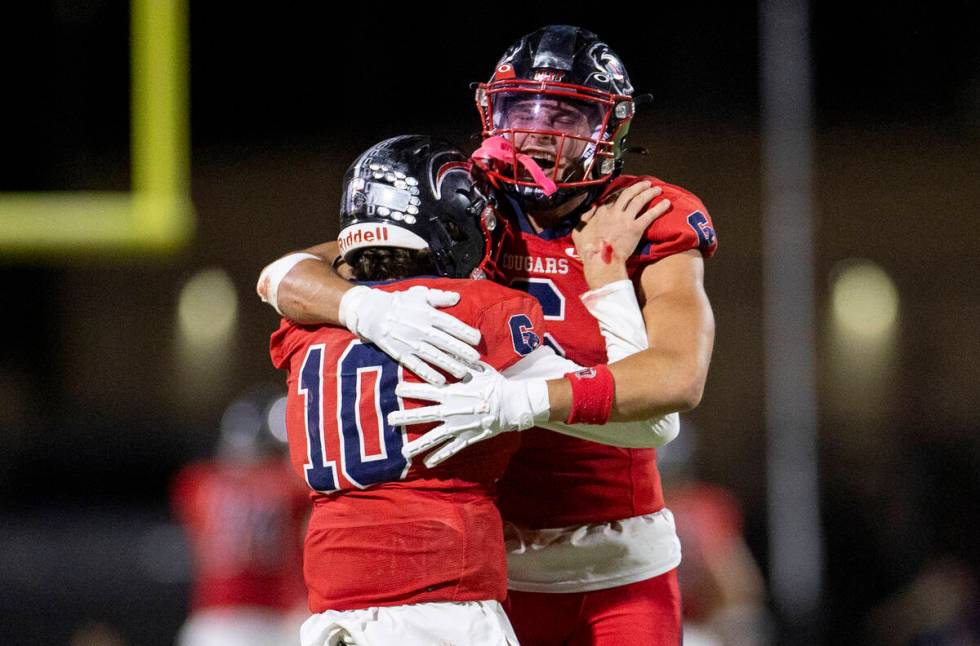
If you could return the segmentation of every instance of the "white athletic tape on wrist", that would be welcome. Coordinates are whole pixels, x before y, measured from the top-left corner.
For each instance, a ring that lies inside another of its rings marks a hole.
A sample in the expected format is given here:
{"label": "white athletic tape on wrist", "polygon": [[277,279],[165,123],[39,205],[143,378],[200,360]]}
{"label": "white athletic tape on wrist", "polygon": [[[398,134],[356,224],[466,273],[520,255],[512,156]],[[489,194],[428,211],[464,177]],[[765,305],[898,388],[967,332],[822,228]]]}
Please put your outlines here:
{"label": "white athletic tape on wrist", "polygon": [[323,260],[319,257],[310,253],[296,252],[285,256],[266,266],[261,272],[257,286],[257,293],[262,300],[271,305],[281,316],[282,313],[278,305],[278,291],[280,283],[287,273],[298,263],[306,259]]}

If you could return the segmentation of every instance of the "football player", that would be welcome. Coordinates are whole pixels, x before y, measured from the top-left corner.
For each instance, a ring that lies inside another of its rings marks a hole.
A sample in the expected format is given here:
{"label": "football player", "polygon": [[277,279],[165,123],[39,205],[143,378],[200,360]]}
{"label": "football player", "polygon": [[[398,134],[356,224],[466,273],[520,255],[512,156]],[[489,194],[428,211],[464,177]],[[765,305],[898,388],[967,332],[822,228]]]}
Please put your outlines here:
{"label": "football player", "polygon": [[307,489],[295,480],[285,455],[285,436],[276,437],[272,429],[277,417],[282,428],[284,410],[280,406],[284,393],[279,389],[258,386],[230,404],[223,415],[215,458],[186,465],[173,480],[171,500],[173,511],[186,533],[193,563],[193,587],[189,615],[178,636],[177,646],[209,646],[215,644],[250,646],[276,646],[294,639],[306,597],[302,573],[302,538],[309,506]]}
{"label": "football player", "polygon": [[[549,325],[548,341],[560,352],[584,365],[602,364],[606,357],[601,340],[610,336],[587,313],[587,291],[615,269],[642,304],[648,347],[598,374],[607,391],[614,390],[614,405],[597,416],[583,416],[572,402],[567,420],[597,422],[636,419],[693,408],[701,400],[713,343],[714,320],[703,286],[703,259],[713,254],[718,244],[710,218],[700,199],[683,189],[652,177],[622,176],[623,151],[634,111],[633,88],[618,56],[594,34],[572,26],[549,26],[521,38],[499,61],[490,82],[479,86],[476,97],[486,140],[474,157],[495,189],[491,195],[500,214],[517,232],[504,246],[500,264],[506,282],[537,297]],[[512,619],[523,644],[634,642],[674,644],[680,640],[680,603],[676,574],[680,553],[672,516],[666,508],[652,449],[625,450],[534,430],[523,434],[523,442],[501,485],[501,507],[507,520]],[[355,292],[320,259],[335,259],[337,250],[328,245],[276,261],[260,279],[259,292],[294,320],[346,321],[354,310],[379,311],[382,297]],[[459,341],[472,342],[475,335],[434,308],[448,302],[426,295],[412,312],[393,314],[381,325],[361,332],[368,338],[398,338],[391,355],[426,378],[426,361],[461,375],[469,358]],[[436,432],[439,442],[472,431],[473,419],[453,420],[448,407],[440,405],[428,413],[415,411],[413,419],[443,418],[447,422]],[[491,401],[500,377],[470,380],[477,393],[457,384],[441,395],[428,391],[428,399],[463,397]],[[640,245],[629,245],[633,231],[624,226],[633,215],[644,228]],[[483,418],[481,427],[513,428],[512,420]],[[652,209],[668,209],[652,223],[644,219]],[[600,272],[587,265],[598,256]],[[431,446],[424,438],[414,446]]]}
{"label": "football player", "polygon": [[[516,433],[454,437],[450,442],[450,456],[467,444],[481,443],[443,463],[445,446],[417,464],[403,455],[403,447],[427,429],[405,430],[386,421],[389,415],[418,404],[409,399],[422,384],[375,344],[340,326],[304,325],[285,320],[270,342],[273,364],[288,371],[287,427],[293,468],[313,490],[313,509],[305,544],[305,574],[313,616],[303,624],[302,644],[429,645],[438,643],[503,645],[517,642],[502,607],[507,583],[502,521],[495,506],[496,484],[520,440]],[[485,280],[469,280],[492,270],[490,229],[495,227],[494,213],[473,183],[467,158],[448,145],[423,136],[409,135],[380,142],[361,155],[346,172],[341,213],[340,250],[361,290],[365,281],[388,281],[369,289],[391,297],[392,312],[404,311],[405,302],[422,294],[441,303],[446,289],[464,297],[445,311],[480,333],[471,372],[497,375],[502,394],[493,407],[475,415],[481,420],[506,417],[525,429],[537,423],[561,432],[596,437],[597,431],[548,421],[567,418],[567,411],[550,408],[546,382],[539,389],[525,388],[518,378],[532,376],[561,378],[582,368],[541,343],[545,332],[540,304],[528,294]],[[647,421],[607,426],[623,446],[657,446],[677,432],[676,414]],[[624,340],[612,340],[613,353],[628,354],[641,348],[624,349],[643,329],[637,304],[607,325]],[[581,405],[586,415],[611,405],[597,396]],[[582,397],[595,392],[585,383]],[[605,294],[595,294],[596,303],[605,302]]]}
{"label": "football player", "polygon": [[[655,178],[621,175],[622,157],[634,108],[633,88],[619,57],[593,34],[572,26],[549,26],[522,38],[501,57],[490,81],[477,87],[476,100],[486,140],[474,157],[497,190],[499,211],[521,232],[504,250],[502,264],[513,284],[538,296],[557,349],[584,366],[603,362],[601,335],[576,296],[588,290],[595,278],[572,257],[573,246],[606,255],[620,225],[601,211],[614,210],[616,196],[641,186],[659,187],[671,208],[648,227],[640,244],[623,255],[628,276],[636,286],[646,323],[650,348],[612,367],[620,406],[608,419],[628,419],[633,415],[693,408],[701,398],[713,342],[713,317],[702,285],[703,259],[714,253],[717,242],[706,208],[694,194]],[[680,603],[676,573],[681,556],[671,515],[664,502],[653,450],[624,450],[550,433],[527,432],[501,484],[501,510],[506,522],[510,573],[509,614],[523,644],[677,644],[680,640]],[[454,422],[444,407],[433,409],[451,427]],[[646,395],[630,400],[626,387]],[[417,410],[417,420],[433,417]]]}

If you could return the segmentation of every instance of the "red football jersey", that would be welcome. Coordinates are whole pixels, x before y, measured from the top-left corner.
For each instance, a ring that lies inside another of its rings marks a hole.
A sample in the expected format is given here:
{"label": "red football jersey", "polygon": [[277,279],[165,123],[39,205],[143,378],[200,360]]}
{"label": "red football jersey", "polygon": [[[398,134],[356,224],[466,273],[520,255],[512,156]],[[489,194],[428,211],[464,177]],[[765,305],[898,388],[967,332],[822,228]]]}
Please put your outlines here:
{"label": "red football jersey", "polygon": [[[378,349],[339,327],[297,325],[285,320],[271,340],[271,356],[276,367],[288,369],[287,425],[293,468],[312,487],[314,506],[305,547],[305,572],[312,612],[439,601],[502,600],[506,593],[506,567],[500,516],[495,506],[496,484],[521,439],[510,432],[476,445],[433,469],[404,460],[400,449],[432,427],[410,426],[407,433],[386,423],[387,414],[401,406],[416,407],[423,402],[401,401],[393,392],[399,380],[419,380]],[[536,347],[543,323],[540,305],[528,295],[488,281],[425,278],[399,281],[377,286],[391,292],[419,285],[460,292],[460,302],[446,311],[482,332],[478,349],[484,361],[502,371]]]}
{"label": "red football jersey", "polygon": [[[743,519],[740,505],[733,493],[721,487],[705,483],[691,482],[671,490],[671,508],[677,520],[677,533],[684,547],[684,558],[680,567],[684,607],[684,616],[699,621],[705,621],[720,599],[715,587],[717,583],[713,571],[730,563],[738,544],[743,540]],[[739,570],[725,568],[730,572]]]}
{"label": "red football jersey", "polygon": [[[524,431],[521,445],[500,485],[500,507],[504,518],[532,528],[550,528],[606,522],[654,512],[665,506],[654,449],[630,449],[608,446],[539,429]],[[571,237],[573,219],[538,234],[533,232],[515,203],[508,199],[513,235],[507,240],[501,264],[511,286],[528,292],[540,301],[548,329],[545,338],[561,354],[582,365],[589,366],[606,362],[605,344],[596,321],[578,298],[589,289]],[[634,278],[646,264],[689,249],[699,249],[706,258],[714,253],[717,242],[708,212],[697,197],[681,188],[652,177],[623,176],[611,183],[598,200],[604,201],[631,184],[646,179],[663,188],[663,194],[654,201],[669,197],[672,203],[669,211],[653,223],[626,266]]]}
{"label": "red football jersey", "polygon": [[254,463],[210,461],[189,465],[178,474],[172,488],[172,505],[175,515],[185,528],[192,551],[194,570],[192,605],[194,609],[223,606],[256,606],[289,611],[301,603],[306,594],[302,576],[302,544],[303,524],[308,510],[307,491],[294,480],[288,462],[281,457]]}

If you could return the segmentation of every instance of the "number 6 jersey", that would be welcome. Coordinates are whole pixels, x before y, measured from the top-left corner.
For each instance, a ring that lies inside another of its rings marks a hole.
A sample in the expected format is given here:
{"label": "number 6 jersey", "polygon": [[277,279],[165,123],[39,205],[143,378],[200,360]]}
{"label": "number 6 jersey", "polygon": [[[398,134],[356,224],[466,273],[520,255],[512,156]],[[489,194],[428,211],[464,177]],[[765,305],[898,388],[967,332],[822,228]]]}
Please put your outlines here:
{"label": "number 6 jersey", "polygon": [[[432,426],[409,427],[407,432],[386,423],[387,414],[400,406],[415,407],[422,402],[400,401],[393,391],[400,380],[419,381],[372,344],[364,343],[343,327],[301,326],[285,320],[272,337],[270,352],[275,367],[288,370],[287,425],[292,466],[312,489],[313,510],[305,542],[305,573],[311,612],[440,601],[503,600],[506,594],[506,567],[500,515],[495,506],[496,485],[519,442],[519,434],[508,432],[472,447],[433,469],[407,461],[401,454],[402,446]],[[428,278],[397,281],[378,287],[391,292],[418,285],[460,292],[461,302],[445,311],[481,331],[480,358],[501,372],[534,349],[526,343],[531,328],[543,329],[540,305],[526,294],[486,281]],[[520,320],[519,337],[514,334],[513,320]]]}
{"label": "number 6 jersey", "polygon": [[[506,520],[531,528],[554,528],[614,521],[655,512],[665,507],[654,449],[622,449],[535,429],[524,433],[520,450],[511,463],[501,486],[501,510]],[[504,247],[502,266],[510,286],[528,292],[539,301],[549,330],[544,339],[560,354],[586,367],[606,362],[605,345],[597,323],[579,297],[589,289],[570,234],[578,216],[535,234],[518,204],[505,196],[503,207],[514,229]],[[666,196],[673,203],[669,211],[650,226],[627,265],[631,278],[636,278],[644,266],[670,255],[697,248],[706,258],[714,253],[717,242],[706,208],[696,196],[681,188],[652,177],[622,176],[611,183],[594,203],[601,204],[634,182],[647,179],[664,190],[650,205]]]}

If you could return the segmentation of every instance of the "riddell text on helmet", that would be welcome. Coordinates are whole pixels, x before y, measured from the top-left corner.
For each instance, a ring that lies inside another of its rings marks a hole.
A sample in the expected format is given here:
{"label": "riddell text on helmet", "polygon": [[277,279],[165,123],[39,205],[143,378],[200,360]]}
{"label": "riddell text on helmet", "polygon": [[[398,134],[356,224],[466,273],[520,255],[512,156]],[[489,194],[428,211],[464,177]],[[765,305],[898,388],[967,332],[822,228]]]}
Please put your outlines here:
{"label": "riddell text on helmet", "polygon": [[356,229],[339,238],[338,243],[341,253],[344,254],[353,246],[361,244],[375,244],[387,242],[389,239],[389,231],[387,226],[379,225],[371,229]]}

